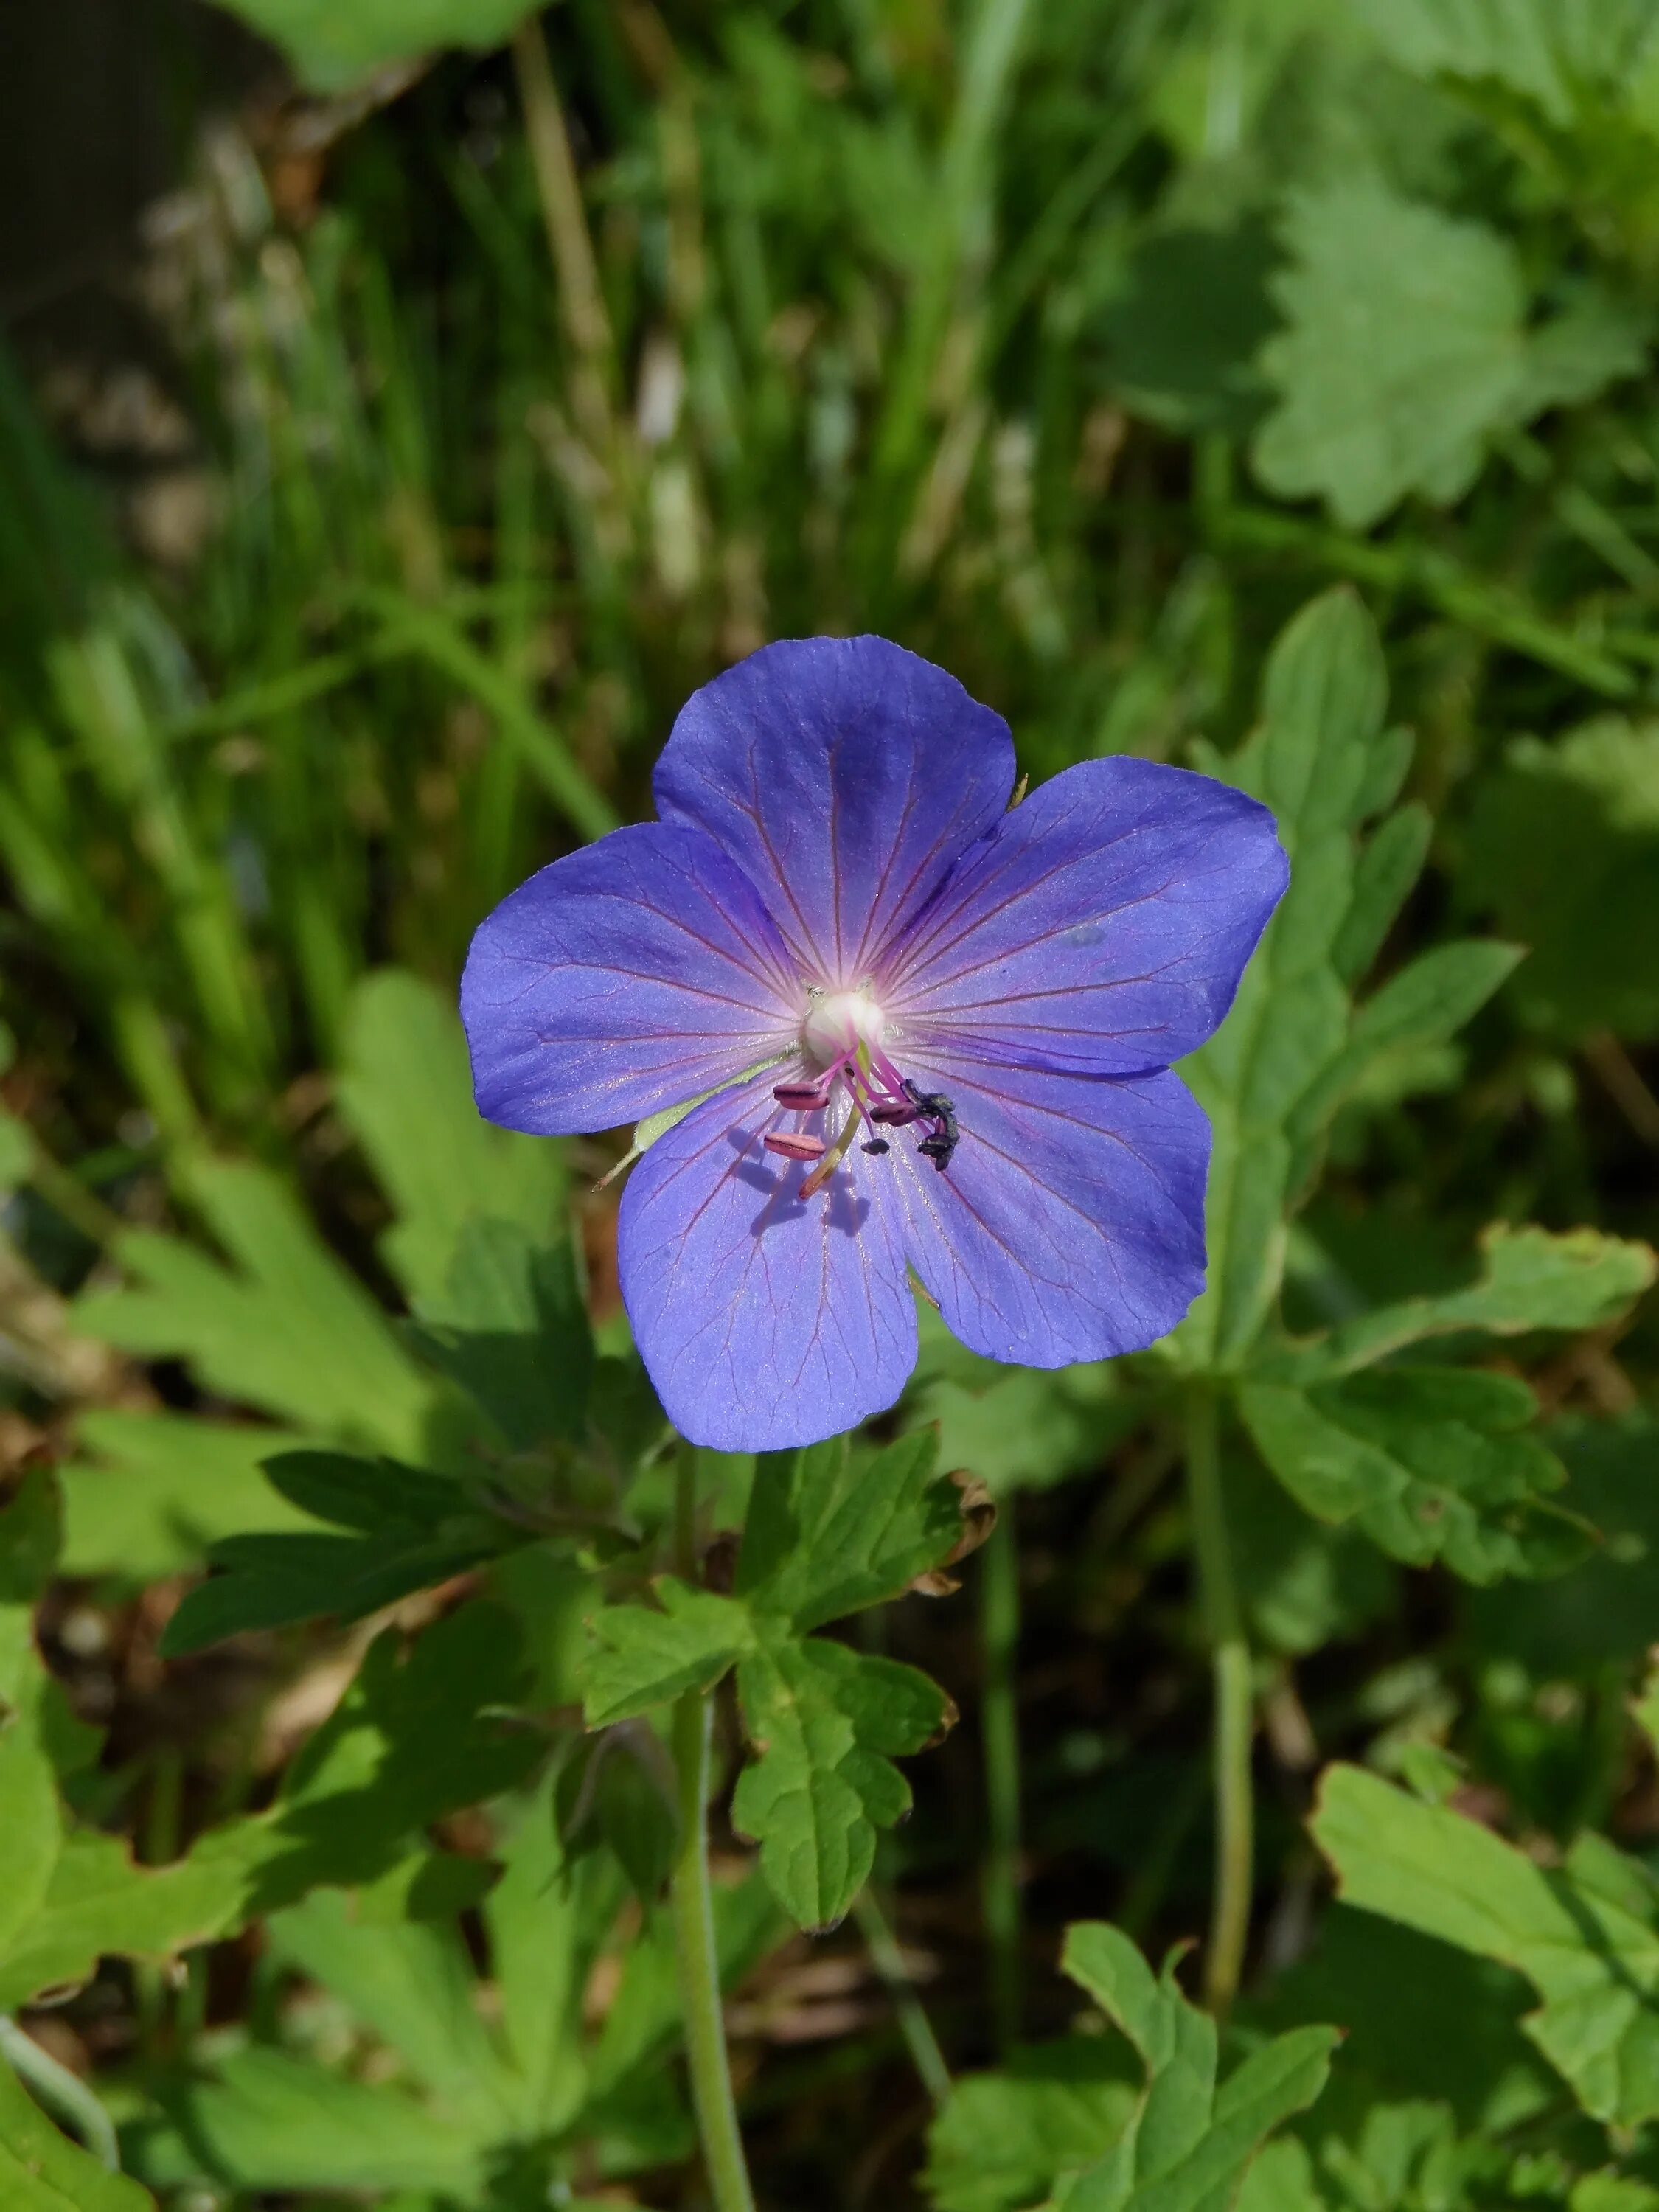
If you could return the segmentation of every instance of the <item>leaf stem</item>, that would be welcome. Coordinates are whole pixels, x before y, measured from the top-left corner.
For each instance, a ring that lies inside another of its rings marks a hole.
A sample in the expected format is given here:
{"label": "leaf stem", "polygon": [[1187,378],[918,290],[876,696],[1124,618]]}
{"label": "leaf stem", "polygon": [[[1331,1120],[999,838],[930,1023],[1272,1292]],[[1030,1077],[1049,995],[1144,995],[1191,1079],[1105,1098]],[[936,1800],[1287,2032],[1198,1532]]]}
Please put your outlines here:
{"label": "leaf stem", "polygon": [[1218,1403],[1213,1391],[1200,1383],[1193,1385],[1187,1408],[1187,1469],[1201,1607],[1212,1656],[1214,1692],[1215,1870],[1212,1922],[1204,1974],[1204,1999],[1212,2011],[1224,2015],[1237,1990],[1247,1942],[1252,1892],[1254,1814],[1251,1772],[1253,1721],[1250,1660],[1233,1572],[1220,1471]]}
{"label": "leaf stem", "polygon": [[993,2017],[1000,2050],[1006,2053],[1018,2039],[1022,2004],[1021,1792],[1016,1669],[1019,1624],[1018,1556],[1011,1497],[1000,1501],[999,1523],[982,1552],[980,1586],[983,1677],[981,1735],[987,1802],[988,1839],[982,1880],[982,1912],[989,1946]]}
{"label": "leaf stem", "polygon": [[[707,1812],[712,1708],[708,1694],[693,1690],[682,1696],[672,1709],[672,1741],[678,1787],[679,1838],[670,1887],[689,2071],[705,2166],[716,2212],[755,2212],[738,2120],[726,2041],[708,1852]],[[673,1527],[675,1569],[684,1579],[696,1579],[696,1448],[681,1441],[678,1455]]]}

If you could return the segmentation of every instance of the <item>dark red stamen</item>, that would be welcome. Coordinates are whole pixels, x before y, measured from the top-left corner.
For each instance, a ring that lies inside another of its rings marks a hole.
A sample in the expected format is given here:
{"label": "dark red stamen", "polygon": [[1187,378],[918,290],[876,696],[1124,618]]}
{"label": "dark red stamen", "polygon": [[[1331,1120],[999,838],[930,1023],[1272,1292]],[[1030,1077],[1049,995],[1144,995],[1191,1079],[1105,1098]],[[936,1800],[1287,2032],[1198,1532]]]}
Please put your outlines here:
{"label": "dark red stamen", "polygon": [[808,1112],[821,1111],[828,1105],[830,1094],[827,1083],[814,1085],[786,1082],[774,1087],[773,1096],[780,1104],[792,1110]]}
{"label": "dark red stamen", "polygon": [[763,1135],[763,1145],[769,1151],[787,1158],[801,1161],[817,1161],[823,1158],[826,1149],[824,1139],[807,1133],[769,1133]]}

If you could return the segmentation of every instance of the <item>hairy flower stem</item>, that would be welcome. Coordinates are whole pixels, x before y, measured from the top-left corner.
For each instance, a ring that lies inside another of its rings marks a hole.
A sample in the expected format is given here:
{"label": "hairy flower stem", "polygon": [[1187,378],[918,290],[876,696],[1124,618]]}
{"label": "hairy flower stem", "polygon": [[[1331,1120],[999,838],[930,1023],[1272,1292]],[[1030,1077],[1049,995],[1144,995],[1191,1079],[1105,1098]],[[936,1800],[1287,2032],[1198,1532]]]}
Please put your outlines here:
{"label": "hairy flower stem", "polygon": [[1021,2015],[1022,1909],[1019,1875],[1021,1828],[1019,1742],[1016,1689],[1016,1664],[1019,1624],[1018,1559],[1011,1498],[1000,1502],[999,1524],[982,1552],[980,1584],[983,1680],[981,1736],[987,1800],[988,1841],[982,1878],[982,1912],[989,1946],[992,2008],[999,2048],[1006,2054],[1018,2038]]}
{"label": "hairy flower stem", "polygon": [[1215,1801],[1215,1869],[1211,1929],[1204,1973],[1204,2001],[1213,2013],[1224,2016],[1238,1988],[1249,1928],[1253,1877],[1252,1706],[1249,1656],[1233,1572],[1221,1480],[1218,1405],[1212,1390],[1195,1384],[1188,1398],[1187,1412],[1187,1470],[1201,1608],[1212,1655],[1214,1690],[1213,1772]]}
{"label": "hairy flower stem", "polygon": [[[671,1898],[689,2070],[708,2184],[717,2212],[755,2212],[738,2119],[726,2049],[708,1865],[707,1819],[712,1707],[708,1694],[691,1690],[677,1700],[672,1716],[672,1748],[678,1786],[679,1838],[672,1876]],[[696,1577],[696,1450],[683,1441],[678,1448],[674,1514],[674,1561],[678,1574],[689,1582]]]}

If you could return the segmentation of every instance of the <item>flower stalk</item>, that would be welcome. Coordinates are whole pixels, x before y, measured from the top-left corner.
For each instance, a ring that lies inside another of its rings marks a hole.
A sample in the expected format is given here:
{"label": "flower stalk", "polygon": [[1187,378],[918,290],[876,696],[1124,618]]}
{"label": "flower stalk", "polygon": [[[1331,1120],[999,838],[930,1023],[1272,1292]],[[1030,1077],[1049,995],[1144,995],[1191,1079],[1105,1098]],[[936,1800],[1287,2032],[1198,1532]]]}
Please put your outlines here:
{"label": "flower stalk", "polygon": [[[709,2187],[716,2212],[754,2212],[754,2201],[738,2121],[726,2039],[708,1861],[707,1810],[709,1788],[712,1706],[709,1694],[692,1689],[678,1699],[672,1715],[672,1745],[678,1782],[678,1840],[671,1881],[671,1898],[687,2055],[694,2106]],[[696,1579],[696,1448],[681,1441],[677,1461],[674,1516],[674,1565],[683,1580]]]}
{"label": "flower stalk", "polygon": [[1200,1383],[1193,1385],[1187,1408],[1187,1470],[1201,1611],[1211,1651],[1214,1691],[1213,1757],[1215,1852],[1212,1920],[1203,1977],[1204,2001],[1216,2015],[1225,2016],[1239,1985],[1248,1936],[1253,1882],[1254,1815],[1251,1771],[1253,1716],[1249,1655],[1234,1575],[1221,1480],[1218,1406],[1214,1392]]}
{"label": "flower stalk", "polygon": [[998,1526],[982,1551],[981,1571],[981,1631],[984,1677],[981,1731],[987,1802],[987,1848],[982,1878],[982,1911],[989,1948],[992,2007],[998,2047],[1006,2056],[1018,2040],[1022,2005],[1023,1916],[1019,1864],[1021,1844],[1020,1767],[1016,1673],[1019,1620],[1018,1561],[1011,1497],[1000,1502]]}

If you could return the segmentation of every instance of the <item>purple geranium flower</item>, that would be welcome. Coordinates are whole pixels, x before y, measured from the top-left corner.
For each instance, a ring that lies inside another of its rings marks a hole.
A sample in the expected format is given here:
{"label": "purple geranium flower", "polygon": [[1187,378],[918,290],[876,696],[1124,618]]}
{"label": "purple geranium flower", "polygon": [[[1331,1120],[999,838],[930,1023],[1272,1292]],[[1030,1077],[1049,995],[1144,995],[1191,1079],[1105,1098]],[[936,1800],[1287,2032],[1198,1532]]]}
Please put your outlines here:
{"label": "purple geranium flower", "polygon": [[624,828],[544,869],[501,903],[477,932],[461,989],[480,1111],[502,1125],[541,1134],[599,1131],[701,1099],[645,1152],[624,1190],[618,1222],[621,1288],[640,1351],[669,1416],[691,1441],[731,1449],[780,1448],[831,1436],[895,1401],[917,1357],[912,1269],[958,1339],[988,1358],[1048,1368],[1143,1348],[1177,1322],[1203,1285],[1207,1121],[1170,1065],[1214,1031],[1288,876],[1270,813],[1240,792],[1196,774],[1123,756],[1072,766],[1010,811],[1015,762],[1008,726],[941,670],[883,639],[784,641],[763,648],[697,692],[681,712],[653,775],[659,822]]}

